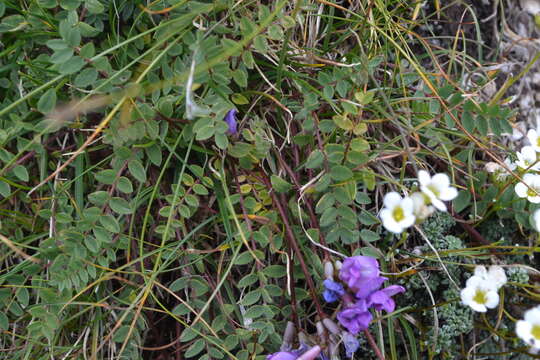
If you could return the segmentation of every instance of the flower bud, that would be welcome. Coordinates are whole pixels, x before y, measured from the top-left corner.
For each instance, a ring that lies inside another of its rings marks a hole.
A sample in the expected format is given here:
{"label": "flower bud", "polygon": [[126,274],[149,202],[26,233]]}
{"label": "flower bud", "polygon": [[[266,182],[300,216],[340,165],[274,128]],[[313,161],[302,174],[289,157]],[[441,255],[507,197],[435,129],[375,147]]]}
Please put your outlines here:
{"label": "flower bud", "polygon": [[324,274],[326,279],[334,280],[334,269],[333,264],[329,261],[325,261],[324,266]]}
{"label": "flower bud", "polygon": [[340,332],[339,328],[336,323],[332,320],[328,318],[324,318],[323,321],[324,326],[333,334],[339,334]]}

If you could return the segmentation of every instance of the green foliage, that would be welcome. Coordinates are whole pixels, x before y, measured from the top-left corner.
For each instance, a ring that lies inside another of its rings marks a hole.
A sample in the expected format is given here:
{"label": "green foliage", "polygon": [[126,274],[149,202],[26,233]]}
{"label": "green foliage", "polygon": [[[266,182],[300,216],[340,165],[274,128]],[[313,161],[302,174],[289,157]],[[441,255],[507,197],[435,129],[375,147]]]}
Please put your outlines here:
{"label": "green foliage", "polygon": [[[334,318],[337,308],[321,301],[324,262],[341,254],[377,256],[392,283],[402,283],[408,291],[396,297],[400,313],[381,318],[370,329],[392,360],[404,352],[411,358],[457,358],[474,344],[458,336],[473,331],[486,336],[491,333],[459,300],[459,293],[446,273],[460,286],[465,282],[474,264],[527,264],[536,250],[535,242],[523,236],[531,231],[530,213],[536,209],[514,195],[512,178],[494,182],[483,169],[487,149],[479,145],[496,143],[497,136],[510,131],[516,114],[506,105],[475,96],[494,78],[486,78],[463,89],[457,86],[486,72],[481,59],[449,42],[435,54],[417,34],[436,17],[418,4],[394,1],[351,4],[308,1],[291,2],[175,1],[38,0],[0,3],[0,306],[1,340],[11,359],[117,358],[122,359],[171,358],[179,354],[188,359],[261,359],[281,347],[284,328],[292,318],[304,333],[312,332],[322,314]],[[396,237],[382,228],[378,215],[384,193],[414,187],[417,167],[448,172],[461,193],[451,206],[461,220],[441,211],[420,226],[433,248],[414,230]],[[508,267],[509,286],[506,294],[513,318],[530,299],[531,277],[524,267]],[[480,351],[499,353],[513,340],[512,319],[506,314],[499,327],[502,342],[488,341]],[[465,221],[490,243],[482,249],[459,224]],[[223,117],[232,109],[238,110],[237,132],[232,132]],[[359,338],[363,357],[376,357],[365,338]],[[440,327],[435,334],[433,308],[437,310]],[[320,343],[316,335],[307,340]]]}

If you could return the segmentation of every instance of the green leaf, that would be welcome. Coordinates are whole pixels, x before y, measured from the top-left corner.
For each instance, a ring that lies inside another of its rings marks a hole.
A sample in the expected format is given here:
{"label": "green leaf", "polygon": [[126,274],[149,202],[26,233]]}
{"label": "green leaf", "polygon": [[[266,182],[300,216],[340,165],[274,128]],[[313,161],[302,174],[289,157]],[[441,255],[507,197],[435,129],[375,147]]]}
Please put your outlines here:
{"label": "green leaf", "polygon": [[117,182],[117,187],[119,191],[129,194],[129,193],[133,192],[133,187],[131,181],[126,177],[123,176],[119,178]]}
{"label": "green leaf", "polygon": [[132,176],[140,182],[145,183],[147,178],[146,177],[146,172],[140,161],[135,159],[133,159],[128,162],[128,168]]}
{"label": "green leaf", "polygon": [[50,62],[54,64],[62,64],[66,62],[73,57],[73,49],[69,48],[62,48],[60,49],[55,51],[51,57],[50,58]]}
{"label": "green leaf", "polygon": [[280,278],[285,276],[286,274],[286,270],[285,266],[281,265],[270,265],[263,269],[262,272],[267,276],[273,278]]}
{"label": "green leaf", "polygon": [[60,35],[64,41],[71,46],[75,47],[80,45],[81,37],[80,31],[79,27],[71,25],[67,19],[61,21],[59,27],[59,31]]}
{"label": "green leaf", "polygon": [[111,232],[116,233],[120,232],[120,226],[118,222],[113,216],[109,215],[104,215],[99,218],[100,223],[105,229],[110,231]]}
{"label": "green leaf", "polygon": [[453,201],[453,205],[454,211],[458,213],[465,209],[470,203],[471,199],[471,193],[468,191],[460,191],[458,195]]}
{"label": "green leaf", "polygon": [[0,195],[1,195],[5,198],[7,198],[11,193],[11,189],[9,184],[5,182],[0,180]]}
{"label": "green leaf", "polygon": [[464,111],[462,115],[461,121],[464,128],[469,132],[470,132],[474,131],[475,125],[476,127],[475,121],[473,117],[470,112],[466,111]]}
{"label": "green leaf", "polygon": [[105,8],[99,1],[100,0],[85,0],[84,5],[87,8],[89,13],[94,14],[99,14],[104,12]]}
{"label": "green leaf", "polygon": [[20,180],[24,182],[28,181],[29,179],[29,175],[27,170],[24,166],[20,165],[16,165],[12,170],[15,176]]}
{"label": "green leaf", "polygon": [[258,289],[257,289],[246,294],[242,300],[241,299],[241,304],[245,306],[247,306],[251,305],[255,303],[260,299],[261,295],[261,291]]}
{"label": "green leaf", "polygon": [[96,81],[98,74],[97,70],[94,68],[87,68],[80,72],[76,77],[74,81],[74,85],[78,87],[86,87],[92,84]]}
{"label": "green leaf", "polygon": [[349,179],[353,177],[353,173],[349,168],[342,165],[335,165],[331,168],[330,175],[334,181],[344,181]]}
{"label": "green leaf", "polygon": [[68,44],[62,39],[51,39],[46,42],[46,45],[53,50],[60,50],[68,48]]}
{"label": "green leaf", "polygon": [[78,72],[85,64],[85,63],[84,59],[79,56],[74,56],[60,66],[59,71],[61,74],[66,75],[72,74]]}
{"label": "green leaf", "polygon": [[236,93],[231,95],[231,101],[239,105],[244,105],[249,103],[249,100],[243,95],[239,93]]}
{"label": "green leaf", "polygon": [[45,114],[49,113],[55,108],[56,104],[57,97],[56,96],[56,92],[54,88],[47,90],[40,98],[37,105],[38,112],[39,111]]}
{"label": "green leaf", "polygon": [[275,191],[279,193],[283,193],[287,192],[292,188],[292,184],[291,184],[286,181],[275,175],[271,175],[270,179],[271,181],[272,186]]}
{"label": "green leaf", "polygon": [[198,339],[188,348],[184,354],[184,357],[189,358],[196,356],[198,354],[204,349],[205,345],[205,341],[202,339]]}
{"label": "green leaf", "polygon": [[367,229],[362,229],[360,233],[360,237],[365,241],[369,242],[373,242],[379,240],[380,238],[379,234]]}
{"label": "green leaf", "polygon": [[110,199],[109,204],[110,208],[117,213],[123,215],[132,214],[133,210],[129,202],[122,198],[118,197],[114,197]]}
{"label": "green leaf", "polygon": [[95,179],[99,182],[109,185],[113,184],[116,178],[117,172],[111,169],[107,169],[105,170],[99,171],[99,172],[95,174]]}
{"label": "green leaf", "polygon": [[194,184],[193,188],[192,188],[195,193],[199,195],[207,195],[209,194],[208,189],[204,186],[200,184]]}
{"label": "green leaf", "polygon": [[348,118],[347,114],[342,114],[344,115],[336,115],[332,117],[333,120],[336,125],[340,128],[347,131],[352,130],[354,127],[354,123]]}
{"label": "green leaf", "polygon": [[9,328],[9,320],[7,316],[4,312],[0,312],[0,330],[8,330]]}
{"label": "green leaf", "polygon": [[108,192],[104,191],[97,191],[88,195],[88,200],[92,203],[98,206],[102,206],[108,201],[109,197],[109,196]]}

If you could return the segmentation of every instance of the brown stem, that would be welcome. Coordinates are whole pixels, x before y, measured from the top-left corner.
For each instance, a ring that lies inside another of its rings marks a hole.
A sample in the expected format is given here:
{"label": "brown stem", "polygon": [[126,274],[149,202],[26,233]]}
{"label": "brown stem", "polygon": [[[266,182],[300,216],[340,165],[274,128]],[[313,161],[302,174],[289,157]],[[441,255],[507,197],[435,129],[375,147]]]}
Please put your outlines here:
{"label": "brown stem", "polygon": [[[280,201],[272,190],[270,180],[263,174],[263,180],[266,185],[267,186],[273,202],[277,208],[283,221],[285,227],[285,231],[289,246],[293,249],[299,261],[307,282],[310,294],[315,305],[319,318],[322,319],[326,317],[325,313],[323,311],[317,295],[316,289],[310,274],[304,260],[303,255],[296,241],[294,234],[290,225],[288,219],[285,209]],[[286,203],[283,198],[281,200]]]}
{"label": "brown stem", "polygon": [[369,343],[376,355],[379,360],[385,360],[385,359],[377,345],[371,334],[368,329],[365,329],[364,332]]}

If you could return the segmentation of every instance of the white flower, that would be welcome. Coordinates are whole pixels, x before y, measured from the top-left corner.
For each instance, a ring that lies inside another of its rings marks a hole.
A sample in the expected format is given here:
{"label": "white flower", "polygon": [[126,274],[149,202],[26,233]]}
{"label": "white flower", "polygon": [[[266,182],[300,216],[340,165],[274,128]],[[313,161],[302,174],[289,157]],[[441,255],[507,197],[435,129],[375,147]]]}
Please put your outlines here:
{"label": "white flower", "polygon": [[540,134],[537,129],[530,129],[527,133],[527,137],[532,147],[538,152],[540,151]]}
{"label": "white flower", "polygon": [[515,191],[518,196],[522,198],[527,198],[530,202],[535,203],[540,203],[540,175],[537,175],[528,173],[523,176],[523,182],[519,182],[515,187]]}
{"label": "white flower", "polygon": [[524,320],[519,320],[516,324],[516,334],[524,341],[535,349],[540,348],[540,305],[525,312],[524,316]]}
{"label": "white flower", "polygon": [[450,186],[450,178],[445,174],[441,173],[435,174],[432,178],[427,171],[421,170],[418,173],[418,178],[420,185],[420,190],[428,197],[431,202],[439,211],[447,211],[446,205],[442,201],[450,201],[457,197],[458,193],[456,188]]}
{"label": "white flower", "polygon": [[421,220],[424,220],[435,212],[435,208],[432,206],[425,203],[430,201],[426,199],[426,195],[420,192],[414,192],[410,197],[413,201],[413,212],[416,217]]}
{"label": "white flower", "polygon": [[385,207],[381,210],[379,215],[383,223],[383,226],[389,231],[395,233],[401,233],[404,229],[413,225],[416,219],[413,213],[413,200],[408,197],[403,198],[396,192],[391,192],[386,194],[383,200]]}
{"label": "white flower", "polygon": [[500,289],[507,282],[507,278],[504,270],[502,267],[495,265],[491,265],[488,270],[483,266],[475,266],[474,276],[481,278],[484,281],[492,285],[496,288],[496,290]]}
{"label": "white flower", "polygon": [[540,209],[538,209],[533,213],[533,217],[534,225],[535,229],[540,232]]}
{"label": "white flower", "polygon": [[485,170],[489,173],[493,173],[497,181],[504,181],[510,174],[511,173],[507,170],[513,171],[517,168],[516,163],[512,162],[508,157],[504,161],[506,168],[502,166],[495,162],[489,162],[485,164]]}
{"label": "white flower", "polygon": [[516,153],[517,157],[516,165],[523,169],[540,170],[540,163],[537,162],[537,157],[535,148],[531,146],[524,146],[521,151]]}
{"label": "white flower", "polygon": [[466,287],[461,290],[461,299],[463,304],[471,307],[474,311],[481,312],[486,312],[488,308],[495,308],[499,302],[499,296],[496,287],[492,284],[479,276],[473,276],[467,280]]}

